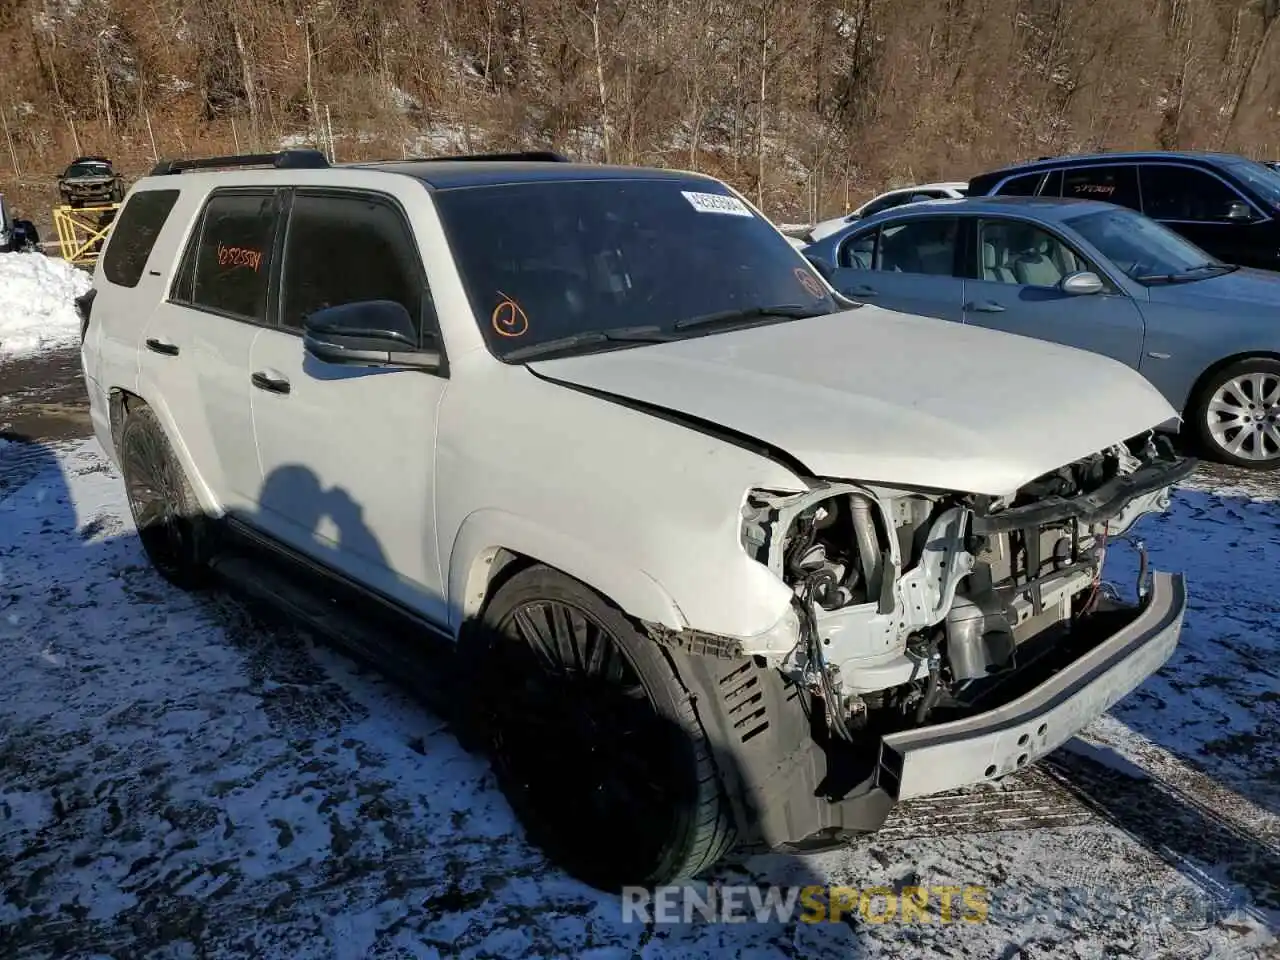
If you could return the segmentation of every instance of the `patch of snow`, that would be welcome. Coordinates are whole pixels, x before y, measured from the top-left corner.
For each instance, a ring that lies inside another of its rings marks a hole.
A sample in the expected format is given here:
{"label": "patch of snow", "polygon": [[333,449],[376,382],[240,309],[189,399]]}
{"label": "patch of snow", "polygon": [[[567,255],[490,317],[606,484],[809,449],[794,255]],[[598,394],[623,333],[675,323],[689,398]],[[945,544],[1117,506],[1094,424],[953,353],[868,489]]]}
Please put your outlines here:
{"label": "patch of snow", "polygon": [[393,106],[399,113],[406,114],[418,111],[422,109],[421,101],[396,85],[392,84],[390,88],[390,93]]}
{"label": "patch of snow", "polygon": [[75,311],[74,299],[88,290],[92,282],[89,274],[60,259],[32,253],[0,254],[0,360],[26,356],[56,347],[72,345],[79,341],[79,319]]}
{"label": "patch of snow", "polygon": [[472,148],[469,144],[483,143],[486,134],[481,130],[469,130],[465,125],[449,122],[442,122],[431,125],[404,141],[404,150],[410,156],[435,156],[445,154],[469,152]]}
{"label": "patch of snow", "polygon": [[314,135],[310,133],[299,133],[297,134],[287,134],[280,137],[277,142],[278,148],[282,150],[302,148],[319,148],[316,142]]}

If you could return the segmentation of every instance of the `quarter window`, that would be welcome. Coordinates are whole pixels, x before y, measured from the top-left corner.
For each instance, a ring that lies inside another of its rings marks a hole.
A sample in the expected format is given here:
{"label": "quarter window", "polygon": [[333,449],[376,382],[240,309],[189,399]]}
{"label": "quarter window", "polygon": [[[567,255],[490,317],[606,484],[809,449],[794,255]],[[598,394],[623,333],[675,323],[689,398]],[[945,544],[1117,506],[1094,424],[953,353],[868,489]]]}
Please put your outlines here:
{"label": "quarter window", "polygon": [[421,331],[424,308],[430,305],[424,273],[416,243],[395,204],[374,195],[298,193],[293,201],[285,244],[281,325],[299,331],[306,317],[318,310],[360,301],[387,300],[403,305]]}
{"label": "quarter window", "polygon": [[951,276],[954,270],[959,220],[954,217],[913,219],[902,223],[882,227],[875,262],[875,270],[920,274]]}
{"label": "quarter window", "polygon": [[981,254],[981,278],[987,281],[1010,284],[1049,287],[1058,284],[1065,276],[1078,271],[1090,269],[1086,262],[1052,234],[1031,224],[1008,220],[992,220],[981,223],[979,234],[979,250]]}
{"label": "quarter window", "polygon": [[1071,168],[1063,171],[1062,197],[1069,198],[1103,201],[1136,210],[1140,209],[1136,166],[1130,165],[1111,165],[1107,166]]}
{"label": "quarter window", "polygon": [[198,234],[188,251],[179,279],[177,296],[198,308],[254,322],[265,322],[267,295],[278,217],[277,195],[273,192],[236,192],[214,193],[206,204]]}
{"label": "quarter window", "polygon": [[[103,257],[103,272],[108,281],[118,286],[133,287],[138,283],[157,238],[179,196],[178,190],[154,190],[135,193],[126,204],[114,226]],[[4,225],[0,216],[0,228]]]}
{"label": "quarter window", "polygon": [[1199,170],[1171,165],[1145,165],[1140,168],[1144,213],[1153,219],[1198,222],[1228,221],[1232,204],[1243,202],[1238,194],[1216,177]]}

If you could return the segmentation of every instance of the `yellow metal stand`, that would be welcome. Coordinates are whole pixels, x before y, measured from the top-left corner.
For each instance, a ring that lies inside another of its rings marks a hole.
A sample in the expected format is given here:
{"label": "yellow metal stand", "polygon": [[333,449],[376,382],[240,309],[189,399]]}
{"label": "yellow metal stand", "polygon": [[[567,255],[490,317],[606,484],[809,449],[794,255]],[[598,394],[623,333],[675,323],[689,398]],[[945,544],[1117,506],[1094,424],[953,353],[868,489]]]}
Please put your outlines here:
{"label": "yellow metal stand", "polygon": [[120,206],[116,204],[75,208],[65,205],[53,208],[53,217],[58,236],[61,257],[74,264],[85,265],[95,263],[100,253],[103,241],[110,230]]}

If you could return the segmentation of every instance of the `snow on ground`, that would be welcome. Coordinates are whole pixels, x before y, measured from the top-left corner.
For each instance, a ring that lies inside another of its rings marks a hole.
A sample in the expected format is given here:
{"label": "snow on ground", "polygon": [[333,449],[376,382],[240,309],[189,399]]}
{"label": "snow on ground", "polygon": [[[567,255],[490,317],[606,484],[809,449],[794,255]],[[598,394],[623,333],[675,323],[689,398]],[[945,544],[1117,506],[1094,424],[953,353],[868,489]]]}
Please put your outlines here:
{"label": "snow on ground", "polygon": [[464,752],[444,725],[383,681],[299,633],[262,621],[225,596],[194,597],[169,588],[146,564],[128,516],[119,478],[92,440],[53,446],[11,444],[0,450],[0,957],[13,958],[101,956],[307,958],[486,956],[833,958],[1250,957],[1278,949],[1271,933],[1280,923],[1280,671],[1275,660],[1280,636],[1280,506],[1216,492],[1207,482],[1179,492],[1169,515],[1143,530],[1157,567],[1186,570],[1192,599],[1182,642],[1169,666],[1070,748],[1003,784],[901,807],[879,835],[823,855],[756,857],[719,873],[724,882],[909,886],[982,884],[990,890],[986,923],[872,923],[856,915],[843,924],[795,922],[672,926],[623,923],[619,901],[569,880],[526,843],[483,761]]}
{"label": "snow on ground", "polygon": [[60,259],[29,253],[0,254],[0,361],[33,354],[54,347],[75,344],[79,338],[79,321],[73,304],[74,298],[86,292],[91,284],[91,275]]}

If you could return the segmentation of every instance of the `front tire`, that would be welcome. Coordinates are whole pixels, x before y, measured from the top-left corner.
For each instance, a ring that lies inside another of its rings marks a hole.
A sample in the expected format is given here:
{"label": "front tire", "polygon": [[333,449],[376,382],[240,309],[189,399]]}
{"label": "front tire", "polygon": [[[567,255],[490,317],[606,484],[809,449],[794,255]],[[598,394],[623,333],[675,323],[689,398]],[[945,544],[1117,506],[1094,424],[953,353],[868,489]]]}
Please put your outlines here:
{"label": "front tire", "polygon": [[695,876],[715,864],[731,846],[734,834],[730,808],[714,765],[710,746],[688,695],[663,651],[619,610],[583,584],[547,567],[535,566],[515,574],[492,597],[477,626],[463,641],[482,645],[473,661],[479,669],[469,695],[483,697],[479,733],[505,793],[531,838],[572,875],[600,889],[668,883]]}
{"label": "front tire", "polygon": [[119,457],[130,509],[144,550],[156,570],[169,582],[183,589],[195,589],[207,584],[211,575],[207,561],[211,537],[210,521],[204,514],[156,416],[148,406],[131,408],[126,412],[119,439]]}
{"label": "front tire", "polygon": [[1264,357],[1252,357],[1232,363],[1213,375],[1200,391],[1192,408],[1193,427],[1196,437],[1207,456],[1217,461],[1252,470],[1271,470],[1280,468],[1280,361]]}

